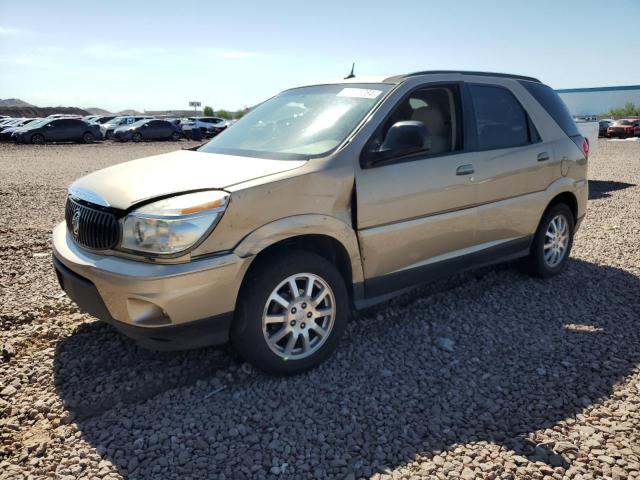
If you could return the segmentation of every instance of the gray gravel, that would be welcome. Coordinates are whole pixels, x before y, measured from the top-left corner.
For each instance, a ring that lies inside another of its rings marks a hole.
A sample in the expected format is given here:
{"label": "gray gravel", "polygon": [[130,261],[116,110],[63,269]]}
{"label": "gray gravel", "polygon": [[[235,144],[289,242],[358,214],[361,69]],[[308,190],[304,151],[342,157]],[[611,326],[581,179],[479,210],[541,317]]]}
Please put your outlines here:
{"label": "gray gravel", "polygon": [[572,259],[566,273],[549,281],[534,280],[507,266],[464,274],[414,292],[353,319],[336,356],[313,372],[287,379],[267,377],[240,363],[228,347],[175,353],[156,353],[142,350],[107,326],[78,311],[59,290],[50,263],[50,229],[62,218],[66,185],[80,174],[120,161],[178,148],[175,144],[60,146],[43,147],[0,145],[0,238],[0,325],[3,331],[0,358],[0,479],[54,476],[61,478],[433,478],[632,479],[640,477],[640,144],[602,141],[590,162],[591,196],[587,218],[576,239]]}

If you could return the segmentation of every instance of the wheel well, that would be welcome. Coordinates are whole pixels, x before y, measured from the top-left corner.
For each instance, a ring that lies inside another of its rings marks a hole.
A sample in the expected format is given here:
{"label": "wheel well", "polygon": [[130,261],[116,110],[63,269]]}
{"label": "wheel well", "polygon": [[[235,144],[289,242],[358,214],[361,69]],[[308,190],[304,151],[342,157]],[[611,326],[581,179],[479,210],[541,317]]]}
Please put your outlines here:
{"label": "wheel well", "polygon": [[566,204],[570,209],[572,213],[574,218],[574,223],[578,217],[578,207],[577,200],[574,194],[570,192],[564,192],[557,195],[551,200],[544,213],[548,211],[554,206],[560,203]]}
{"label": "wheel well", "polygon": [[344,246],[337,240],[330,236],[319,234],[309,234],[288,238],[275,243],[266,248],[258,253],[249,268],[243,280],[243,287],[246,280],[254,271],[260,267],[264,260],[277,253],[284,251],[302,250],[312,252],[326,259],[336,266],[344,280],[348,291],[351,297],[353,296],[353,281],[350,258],[348,253]]}

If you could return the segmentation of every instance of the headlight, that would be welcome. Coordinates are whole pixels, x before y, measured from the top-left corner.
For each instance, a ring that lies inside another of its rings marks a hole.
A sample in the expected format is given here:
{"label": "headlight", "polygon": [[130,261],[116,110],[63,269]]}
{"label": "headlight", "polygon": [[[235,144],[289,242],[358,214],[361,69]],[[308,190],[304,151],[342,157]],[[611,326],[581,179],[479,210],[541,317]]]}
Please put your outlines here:
{"label": "headlight", "polygon": [[175,254],[190,248],[215,226],[224,212],[228,202],[228,193],[221,191],[206,191],[175,196],[148,204],[130,213],[124,220],[121,248],[145,253],[158,254]]}

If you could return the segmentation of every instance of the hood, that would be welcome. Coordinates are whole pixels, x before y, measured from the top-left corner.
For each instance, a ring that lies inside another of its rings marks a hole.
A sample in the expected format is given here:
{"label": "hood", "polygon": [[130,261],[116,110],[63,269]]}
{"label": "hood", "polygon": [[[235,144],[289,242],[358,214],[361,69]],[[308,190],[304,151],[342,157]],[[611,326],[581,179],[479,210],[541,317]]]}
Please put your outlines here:
{"label": "hood", "polygon": [[144,158],[119,164],[97,171],[79,179],[70,186],[69,192],[87,201],[124,210],[140,202],[165,195],[203,189],[224,189],[233,185],[261,177],[291,170],[304,165],[306,161],[264,159],[182,150]]}

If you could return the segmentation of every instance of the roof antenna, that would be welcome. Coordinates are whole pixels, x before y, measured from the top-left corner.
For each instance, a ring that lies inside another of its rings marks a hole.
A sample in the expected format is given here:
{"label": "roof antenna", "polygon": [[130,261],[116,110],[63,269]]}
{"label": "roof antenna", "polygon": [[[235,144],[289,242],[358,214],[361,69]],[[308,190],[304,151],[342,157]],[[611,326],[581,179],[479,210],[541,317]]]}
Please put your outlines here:
{"label": "roof antenna", "polygon": [[352,63],[352,67],[350,72],[348,76],[344,77],[344,79],[348,79],[355,78],[354,70],[355,64],[356,63]]}

